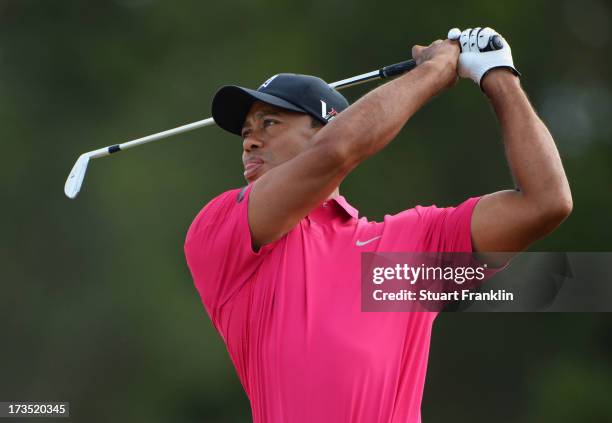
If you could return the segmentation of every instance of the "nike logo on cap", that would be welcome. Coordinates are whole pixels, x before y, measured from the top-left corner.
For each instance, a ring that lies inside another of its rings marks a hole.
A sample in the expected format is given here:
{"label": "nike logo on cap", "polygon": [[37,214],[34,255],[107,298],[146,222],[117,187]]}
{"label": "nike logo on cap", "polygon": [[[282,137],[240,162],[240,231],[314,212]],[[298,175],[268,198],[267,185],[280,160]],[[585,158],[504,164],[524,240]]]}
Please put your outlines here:
{"label": "nike logo on cap", "polygon": [[259,89],[266,88],[273,80],[279,76],[278,74],[271,77],[262,84],[259,88]]}
{"label": "nike logo on cap", "polygon": [[328,122],[335,118],[338,113],[333,107],[328,113],[327,108],[327,104],[324,100],[320,100],[321,104],[321,116]]}
{"label": "nike logo on cap", "polygon": [[357,240],[356,242],[356,246],[360,247],[370,243],[382,237],[380,236],[376,236],[366,241],[362,241],[364,242]]}

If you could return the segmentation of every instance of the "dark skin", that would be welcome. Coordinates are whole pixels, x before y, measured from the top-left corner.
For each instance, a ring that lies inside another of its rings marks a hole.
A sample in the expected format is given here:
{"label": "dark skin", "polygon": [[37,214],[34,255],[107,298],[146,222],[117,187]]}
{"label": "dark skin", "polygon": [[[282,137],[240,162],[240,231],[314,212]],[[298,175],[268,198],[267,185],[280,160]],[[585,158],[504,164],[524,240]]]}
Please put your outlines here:
{"label": "dark skin", "polygon": [[[254,248],[277,240],[289,231],[314,208],[326,199],[338,194],[338,187],[347,174],[363,161],[385,147],[397,134],[401,128],[428,100],[454,85],[457,81],[458,43],[447,40],[438,40],[426,47],[414,45],[412,52],[418,66],[412,71],[371,91],[322,128],[313,128],[309,116],[284,110],[258,102],[253,105],[246,119],[243,134],[243,161],[250,163],[244,177],[253,184],[249,204],[249,222]],[[519,190],[506,190],[484,195],[474,209],[471,226],[473,248],[478,252],[518,252],[552,231],[569,215],[572,209],[571,193],[554,140],[530,104],[516,76],[504,69],[494,69],[486,74],[482,82],[482,88],[492,105],[501,126],[509,166]]]}
{"label": "dark skin", "polygon": [[247,163],[255,158],[260,158],[264,163],[251,173],[245,171],[245,179],[250,183],[269,170],[293,158],[311,146],[314,140],[314,136],[320,127],[313,127],[312,118],[308,115],[283,109],[258,101],[253,104],[242,128],[243,146],[243,163],[247,169]]}

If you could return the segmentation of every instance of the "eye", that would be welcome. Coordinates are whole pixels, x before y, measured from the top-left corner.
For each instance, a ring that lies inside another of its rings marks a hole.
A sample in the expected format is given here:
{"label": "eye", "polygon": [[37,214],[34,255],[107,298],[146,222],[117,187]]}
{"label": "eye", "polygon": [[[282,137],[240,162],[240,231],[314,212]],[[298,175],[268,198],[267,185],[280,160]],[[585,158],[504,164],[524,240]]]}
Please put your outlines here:
{"label": "eye", "polygon": [[244,130],[242,133],[242,137],[243,139],[249,136],[251,132],[250,130]]}
{"label": "eye", "polygon": [[264,119],[264,127],[266,127],[274,125],[278,123],[278,121],[271,119]]}

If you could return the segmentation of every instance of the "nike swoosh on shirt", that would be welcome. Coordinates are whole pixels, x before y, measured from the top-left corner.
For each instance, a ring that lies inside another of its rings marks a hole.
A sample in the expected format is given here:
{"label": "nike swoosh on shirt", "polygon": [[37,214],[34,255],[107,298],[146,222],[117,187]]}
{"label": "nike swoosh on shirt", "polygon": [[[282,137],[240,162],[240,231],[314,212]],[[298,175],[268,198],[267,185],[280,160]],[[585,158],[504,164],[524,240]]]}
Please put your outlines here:
{"label": "nike swoosh on shirt", "polygon": [[363,246],[372,242],[377,239],[381,238],[381,236],[377,236],[375,237],[370,239],[366,241],[362,241],[364,242],[357,240],[356,242],[356,246]]}

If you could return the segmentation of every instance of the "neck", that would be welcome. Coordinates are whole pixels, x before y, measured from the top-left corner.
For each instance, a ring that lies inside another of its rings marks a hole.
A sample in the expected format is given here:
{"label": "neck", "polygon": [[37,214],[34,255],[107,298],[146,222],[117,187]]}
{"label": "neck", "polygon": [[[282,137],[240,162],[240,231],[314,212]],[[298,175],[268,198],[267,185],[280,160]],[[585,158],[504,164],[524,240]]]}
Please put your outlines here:
{"label": "neck", "polygon": [[339,191],[339,187],[336,187],[332,193],[327,197],[327,200],[329,200],[340,195]]}

